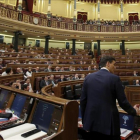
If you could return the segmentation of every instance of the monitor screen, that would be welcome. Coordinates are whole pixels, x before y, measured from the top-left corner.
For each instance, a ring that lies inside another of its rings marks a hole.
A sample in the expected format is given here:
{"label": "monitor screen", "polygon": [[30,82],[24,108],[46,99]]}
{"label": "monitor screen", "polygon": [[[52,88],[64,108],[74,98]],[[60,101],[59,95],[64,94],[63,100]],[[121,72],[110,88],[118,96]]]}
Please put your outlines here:
{"label": "monitor screen", "polygon": [[39,101],[38,105],[37,106],[36,110],[33,116],[32,123],[36,125],[38,129],[40,129],[46,132],[48,132],[50,125],[53,113],[55,108],[54,105],[47,103],[48,102]]}
{"label": "monitor screen", "polygon": [[4,109],[4,105],[6,101],[7,102],[9,100],[8,96],[10,95],[10,91],[3,89],[1,89],[0,98],[0,109]]}
{"label": "monitor screen", "polygon": [[134,128],[134,116],[129,115],[124,113],[119,113],[120,121],[120,128],[129,129],[127,130],[132,130],[133,132]]}
{"label": "monitor screen", "polygon": [[11,110],[15,112],[13,113],[18,116],[19,118],[21,114],[25,104],[26,100],[27,97],[23,95],[17,94],[15,98],[11,107]]}

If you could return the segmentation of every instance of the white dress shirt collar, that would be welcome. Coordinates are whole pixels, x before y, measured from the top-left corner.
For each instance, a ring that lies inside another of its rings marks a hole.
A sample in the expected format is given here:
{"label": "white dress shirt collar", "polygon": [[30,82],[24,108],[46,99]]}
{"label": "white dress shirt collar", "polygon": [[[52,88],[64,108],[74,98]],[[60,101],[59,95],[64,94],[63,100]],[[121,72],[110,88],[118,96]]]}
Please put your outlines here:
{"label": "white dress shirt collar", "polygon": [[106,67],[102,67],[101,69],[105,69],[105,70],[109,71]]}

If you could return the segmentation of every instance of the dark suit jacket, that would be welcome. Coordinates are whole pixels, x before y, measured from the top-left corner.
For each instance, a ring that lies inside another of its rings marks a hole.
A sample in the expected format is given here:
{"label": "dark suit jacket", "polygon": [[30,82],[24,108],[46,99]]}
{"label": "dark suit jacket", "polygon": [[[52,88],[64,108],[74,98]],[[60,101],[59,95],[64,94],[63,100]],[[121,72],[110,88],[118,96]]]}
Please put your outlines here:
{"label": "dark suit jacket", "polygon": [[52,72],[52,70],[48,70],[48,68],[43,71],[45,72]]}
{"label": "dark suit jacket", "polygon": [[[63,81],[67,81],[67,79],[65,78],[63,78]],[[58,79],[58,82],[62,82],[62,80],[60,79]]]}
{"label": "dark suit jacket", "polygon": [[98,71],[88,75],[85,80],[83,86],[82,94],[81,97],[80,102],[82,117],[83,124],[83,128],[88,131],[94,131],[99,132],[103,134],[110,135],[110,134],[115,135],[120,135],[120,130],[119,115],[118,110],[116,106],[116,99],[117,99],[120,106],[121,107],[127,112],[132,115],[136,115],[136,111],[135,110],[129,103],[126,98],[122,84],[119,77],[115,75],[104,69],[102,69]]}
{"label": "dark suit jacket", "polygon": [[[41,89],[45,86],[47,86],[45,80],[41,80],[40,83],[40,89]],[[52,83],[50,82],[52,81],[48,80],[48,85]]]}

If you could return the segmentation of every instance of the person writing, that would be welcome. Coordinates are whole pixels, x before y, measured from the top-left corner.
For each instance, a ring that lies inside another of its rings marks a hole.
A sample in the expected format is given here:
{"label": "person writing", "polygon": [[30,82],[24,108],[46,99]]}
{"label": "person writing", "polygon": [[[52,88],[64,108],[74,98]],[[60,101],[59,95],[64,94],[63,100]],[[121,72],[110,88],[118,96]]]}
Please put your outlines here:
{"label": "person writing", "polygon": [[88,140],[100,140],[104,139],[111,140],[121,140],[120,137],[119,113],[116,104],[116,100],[118,100],[118,102],[121,108],[131,115],[139,115],[140,113],[139,108],[139,104],[137,104],[133,107],[131,106],[126,97],[124,91],[120,78],[116,75],[113,74],[115,69],[115,58],[114,58],[110,56],[106,56],[101,59],[100,63],[101,69],[98,71],[87,75],[84,81],[83,86],[80,102],[81,111],[82,117],[83,129],[87,132],[88,138]]}

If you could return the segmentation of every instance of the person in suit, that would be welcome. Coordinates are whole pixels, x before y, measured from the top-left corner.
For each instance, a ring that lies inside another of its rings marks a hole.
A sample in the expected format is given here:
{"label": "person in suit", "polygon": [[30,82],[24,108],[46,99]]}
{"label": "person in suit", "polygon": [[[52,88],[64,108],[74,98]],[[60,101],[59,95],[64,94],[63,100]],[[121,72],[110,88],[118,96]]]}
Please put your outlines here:
{"label": "person in suit", "polygon": [[55,72],[59,72],[60,68],[57,66],[56,65]]}
{"label": "person in suit", "polygon": [[47,86],[51,84],[50,80],[48,80],[48,76],[44,76],[46,77],[44,79],[40,81],[40,89],[41,89],[45,86]]}
{"label": "person in suit", "polygon": [[138,80],[134,80],[133,83],[133,85],[140,86],[140,81]]}
{"label": "person in suit", "polygon": [[67,79],[63,76],[65,75],[61,75],[60,78],[59,80],[58,78],[58,82],[67,81]]}
{"label": "person in suit", "polygon": [[45,72],[52,72],[51,65],[48,65],[48,68],[43,71]]}
{"label": "person in suit", "polygon": [[37,73],[40,72],[40,68],[38,67],[37,66],[33,72]]}
{"label": "person in suit", "polygon": [[56,86],[54,78],[54,75],[50,75],[50,81],[53,86]]}
{"label": "person in suit", "polygon": [[78,71],[83,71],[83,68],[80,66],[78,69]]}
{"label": "person in suit", "polygon": [[79,80],[78,74],[75,74],[75,77],[74,75],[73,80]]}
{"label": "person in suit", "polygon": [[134,109],[127,100],[122,85],[120,78],[118,76],[113,74],[115,69],[115,58],[114,58],[110,56],[106,56],[101,59],[100,64],[102,69],[98,71],[87,75],[84,81],[83,86],[80,102],[81,111],[82,117],[83,129],[89,133],[87,133],[88,137],[88,140],[94,140],[92,139],[99,140],[105,139],[110,140],[121,140],[120,137],[119,113],[116,104],[116,100],[118,100],[118,102],[121,108],[125,110],[128,114],[135,115],[140,113],[139,108],[139,104],[135,104]]}
{"label": "person in suit", "polygon": [[133,76],[138,76],[138,74],[135,70],[133,73]]}

